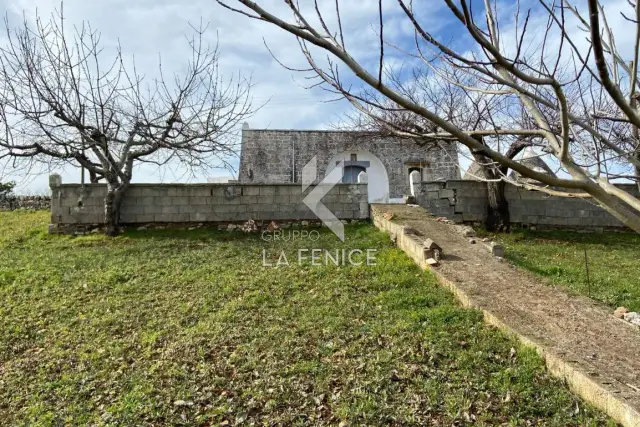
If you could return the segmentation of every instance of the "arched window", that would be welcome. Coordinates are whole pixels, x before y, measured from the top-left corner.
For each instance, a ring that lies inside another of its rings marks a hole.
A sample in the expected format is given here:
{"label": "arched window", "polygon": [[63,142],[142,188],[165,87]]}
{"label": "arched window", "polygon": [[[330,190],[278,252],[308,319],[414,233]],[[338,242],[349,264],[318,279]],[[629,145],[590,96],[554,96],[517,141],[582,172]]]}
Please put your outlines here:
{"label": "arched window", "polygon": [[359,166],[351,165],[349,166],[345,166],[344,169],[342,183],[349,184],[354,184],[358,182],[358,175],[362,172],[366,172],[366,168]]}

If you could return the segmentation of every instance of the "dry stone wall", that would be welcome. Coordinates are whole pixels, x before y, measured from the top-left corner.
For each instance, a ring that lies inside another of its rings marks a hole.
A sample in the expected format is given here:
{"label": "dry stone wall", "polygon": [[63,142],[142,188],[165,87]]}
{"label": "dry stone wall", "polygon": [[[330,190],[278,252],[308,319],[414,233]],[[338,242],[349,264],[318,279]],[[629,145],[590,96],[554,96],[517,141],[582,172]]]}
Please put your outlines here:
{"label": "dry stone wall", "polygon": [[[121,212],[121,223],[126,224],[174,223],[238,223],[252,219],[258,221],[283,220],[318,220],[317,216],[302,202],[304,195],[300,185],[245,185],[235,184],[132,184],[124,196]],[[67,225],[104,224],[104,199],[107,190],[105,185],[97,184],[82,185],[78,184],[62,184],[56,176],[51,178],[52,199],[51,214],[52,232]],[[340,219],[365,219],[369,217],[367,184],[337,184],[321,201]]]}
{"label": "dry stone wall", "polygon": [[51,206],[51,198],[48,196],[10,196],[6,197],[0,197],[0,211],[29,210],[49,210]]}
{"label": "dry stone wall", "polygon": [[[510,208],[511,222],[528,226],[536,226],[554,228],[589,229],[624,228],[623,224],[600,207],[591,199],[568,198],[551,196],[541,192],[522,189],[508,184],[505,192]],[[476,222],[485,220],[487,208],[487,192],[486,183],[468,180],[454,180],[442,182],[423,182],[417,185],[415,190],[418,203],[434,215],[446,217],[457,222]],[[635,185],[620,185],[618,186],[636,197],[640,195]]]}

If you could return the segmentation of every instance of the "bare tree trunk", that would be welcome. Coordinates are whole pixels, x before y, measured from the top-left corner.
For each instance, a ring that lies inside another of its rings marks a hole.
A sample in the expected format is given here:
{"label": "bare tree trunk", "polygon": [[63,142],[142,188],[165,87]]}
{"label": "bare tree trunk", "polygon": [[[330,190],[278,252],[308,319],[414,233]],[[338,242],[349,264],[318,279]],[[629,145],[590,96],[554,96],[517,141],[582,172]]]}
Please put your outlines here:
{"label": "bare tree trunk", "polygon": [[505,196],[505,182],[501,179],[498,166],[494,164],[492,160],[481,154],[473,153],[475,160],[480,166],[480,169],[486,181],[488,194],[487,201],[487,213],[485,221],[485,228],[490,232],[510,232],[510,215],[508,202]]}
{"label": "bare tree trunk", "polygon": [[495,232],[510,232],[510,215],[509,206],[505,194],[505,189],[506,183],[503,181],[494,182],[487,182],[488,197],[487,210],[487,217],[485,221],[485,226],[488,231]]}
{"label": "bare tree trunk", "polygon": [[120,212],[122,199],[130,183],[109,183],[107,186],[107,193],[105,197],[105,234],[109,236],[118,236],[120,229]]}
{"label": "bare tree trunk", "polygon": [[[487,204],[487,215],[485,221],[485,228],[491,232],[510,232],[510,216],[509,205],[505,195],[506,183],[501,177],[508,173],[508,168],[497,164],[482,153],[473,153],[475,161],[479,164],[484,177],[487,181],[487,189],[488,193]],[[512,143],[505,155],[509,158],[512,159],[525,148],[531,144],[526,141],[519,140]],[[482,137],[476,137],[477,140],[484,144]]]}

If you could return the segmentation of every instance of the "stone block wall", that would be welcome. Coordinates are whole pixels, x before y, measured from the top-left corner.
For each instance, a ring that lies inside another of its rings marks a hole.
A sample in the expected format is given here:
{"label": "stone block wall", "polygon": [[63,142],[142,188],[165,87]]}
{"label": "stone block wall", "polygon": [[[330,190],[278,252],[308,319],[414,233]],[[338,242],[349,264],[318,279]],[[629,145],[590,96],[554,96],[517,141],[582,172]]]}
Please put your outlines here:
{"label": "stone block wall", "polygon": [[[592,229],[596,228],[625,227],[622,223],[600,207],[591,199],[568,198],[551,196],[541,192],[522,189],[508,184],[505,192],[510,208],[511,222],[528,226],[559,228]],[[417,202],[434,215],[446,217],[457,222],[476,222],[485,220],[487,207],[487,192],[486,183],[468,180],[453,180],[441,182],[423,182],[416,185]],[[636,185],[623,184],[618,186],[636,197],[640,196]]]}
{"label": "stone block wall", "polygon": [[[245,185],[235,184],[132,184],[124,196],[121,212],[121,220],[122,224],[244,222],[250,219],[267,221],[274,220],[318,220],[317,216],[302,202],[304,195],[300,185],[283,184],[279,185]],[[83,186],[79,184],[62,184],[52,178],[51,184],[52,196],[51,223],[55,225],[84,224],[104,224],[104,198],[106,194],[106,185],[92,184]],[[321,201],[340,219],[365,219],[369,217],[367,184],[337,184]]]}

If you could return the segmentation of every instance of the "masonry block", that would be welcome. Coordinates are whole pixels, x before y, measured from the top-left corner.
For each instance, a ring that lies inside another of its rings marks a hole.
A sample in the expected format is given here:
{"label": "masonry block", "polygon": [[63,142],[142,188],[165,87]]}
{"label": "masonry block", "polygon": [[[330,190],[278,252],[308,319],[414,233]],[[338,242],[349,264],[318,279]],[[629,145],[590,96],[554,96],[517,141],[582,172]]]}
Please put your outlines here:
{"label": "masonry block", "polygon": [[190,197],[189,202],[192,205],[207,205],[207,202],[210,197],[192,197],[194,196]]}
{"label": "masonry block", "polygon": [[464,222],[464,219],[462,214],[448,214],[450,215],[446,215],[447,219],[448,219],[457,223],[461,223]]}
{"label": "masonry block", "polygon": [[134,215],[143,214],[145,213],[146,206],[135,205],[135,206],[122,207],[121,210],[121,214],[130,214]]}
{"label": "masonry block", "polygon": [[273,205],[274,203],[274,196],[262,196],[262,195],[257,197],[257,202],[258,204],[262,204]]}
{"label": "masonry block", "polygon": [[275,195],[282,196],[290,196],[292,192],[291,189],[291,187],[289,186],[279,185],[281,186],[275,186]]}
{"label": "masonry block", "polygon": [[243,196],[257,196],[261,193],[259,187],[249,186],[243,186],[241,191]]}
{"label": "masonry block", "polygon": [[166,214],[175,214],[180,213],[180,206],[161,206],[159,207],[151,207],[150,211],[145,213],[153,214],[157,212],[157,213]]}
{"label": "masonry block", "polygon": [[484,219],[481,215],[474,213],[463,213],[462,216],[462,220],[466,222],[477,221],[481,221]]}
{"label": "masonry block", "polygon": [[189,188],[188,193],[189,196],[193,198],[200,197],[210,197],[212,192],[212,188],[210,187],[202,187],[198,186],[200,187],[193,187]]}
{"label": "masonry block", "polygon": [[[144,206],[140,207],[144,210],[137,212],[140,214],[150,214],[163,213],[162,210],[165,206],[159,206],[153,205],[155,206]],[[178,205],[173,207],[177,209],[175,213],[179,213],[179,209]]]}
{"label": "masonry block", "polygon": [[431,192],[435,191],[436,192],[443,188],[445,188],[445,182],[424,182],[423,181],[422,186],[424,192]]}
{"label": "masonry block", "polygon": [[443,189],[438,191],[438,198],[443,199],[447,198],[449,199],[453,199],[456,194],[456,193],[454,190],[450,189]]}
{"label": "masonry block", "polygon": [[189,221],[192,222],[206,222],[207,220],[207,213],[203,212],[197,212],[189,215]]}
{"label": "masonry block", "polygon": [[167,196],[170,197],[188,197],[188,193],[181,187],[171,187],[167,189]]}
{"label": "masonry block", "polygon": [[179,213],[182,214],[190,214],[188,215],[198,212],[198,211],[197,207],[190,205],[183,205],[179,206]]}
{"label": "masonry block", "polygon": [[171,205],[178,206],[187,206],[189,203],[189,197],[171,197]]}
{"label": "masonry block", "polygon": [[259,188],[259,195],[262,196],[273,196],[276,194],[276,190],[275,187],[271,186],[264,186]]}

